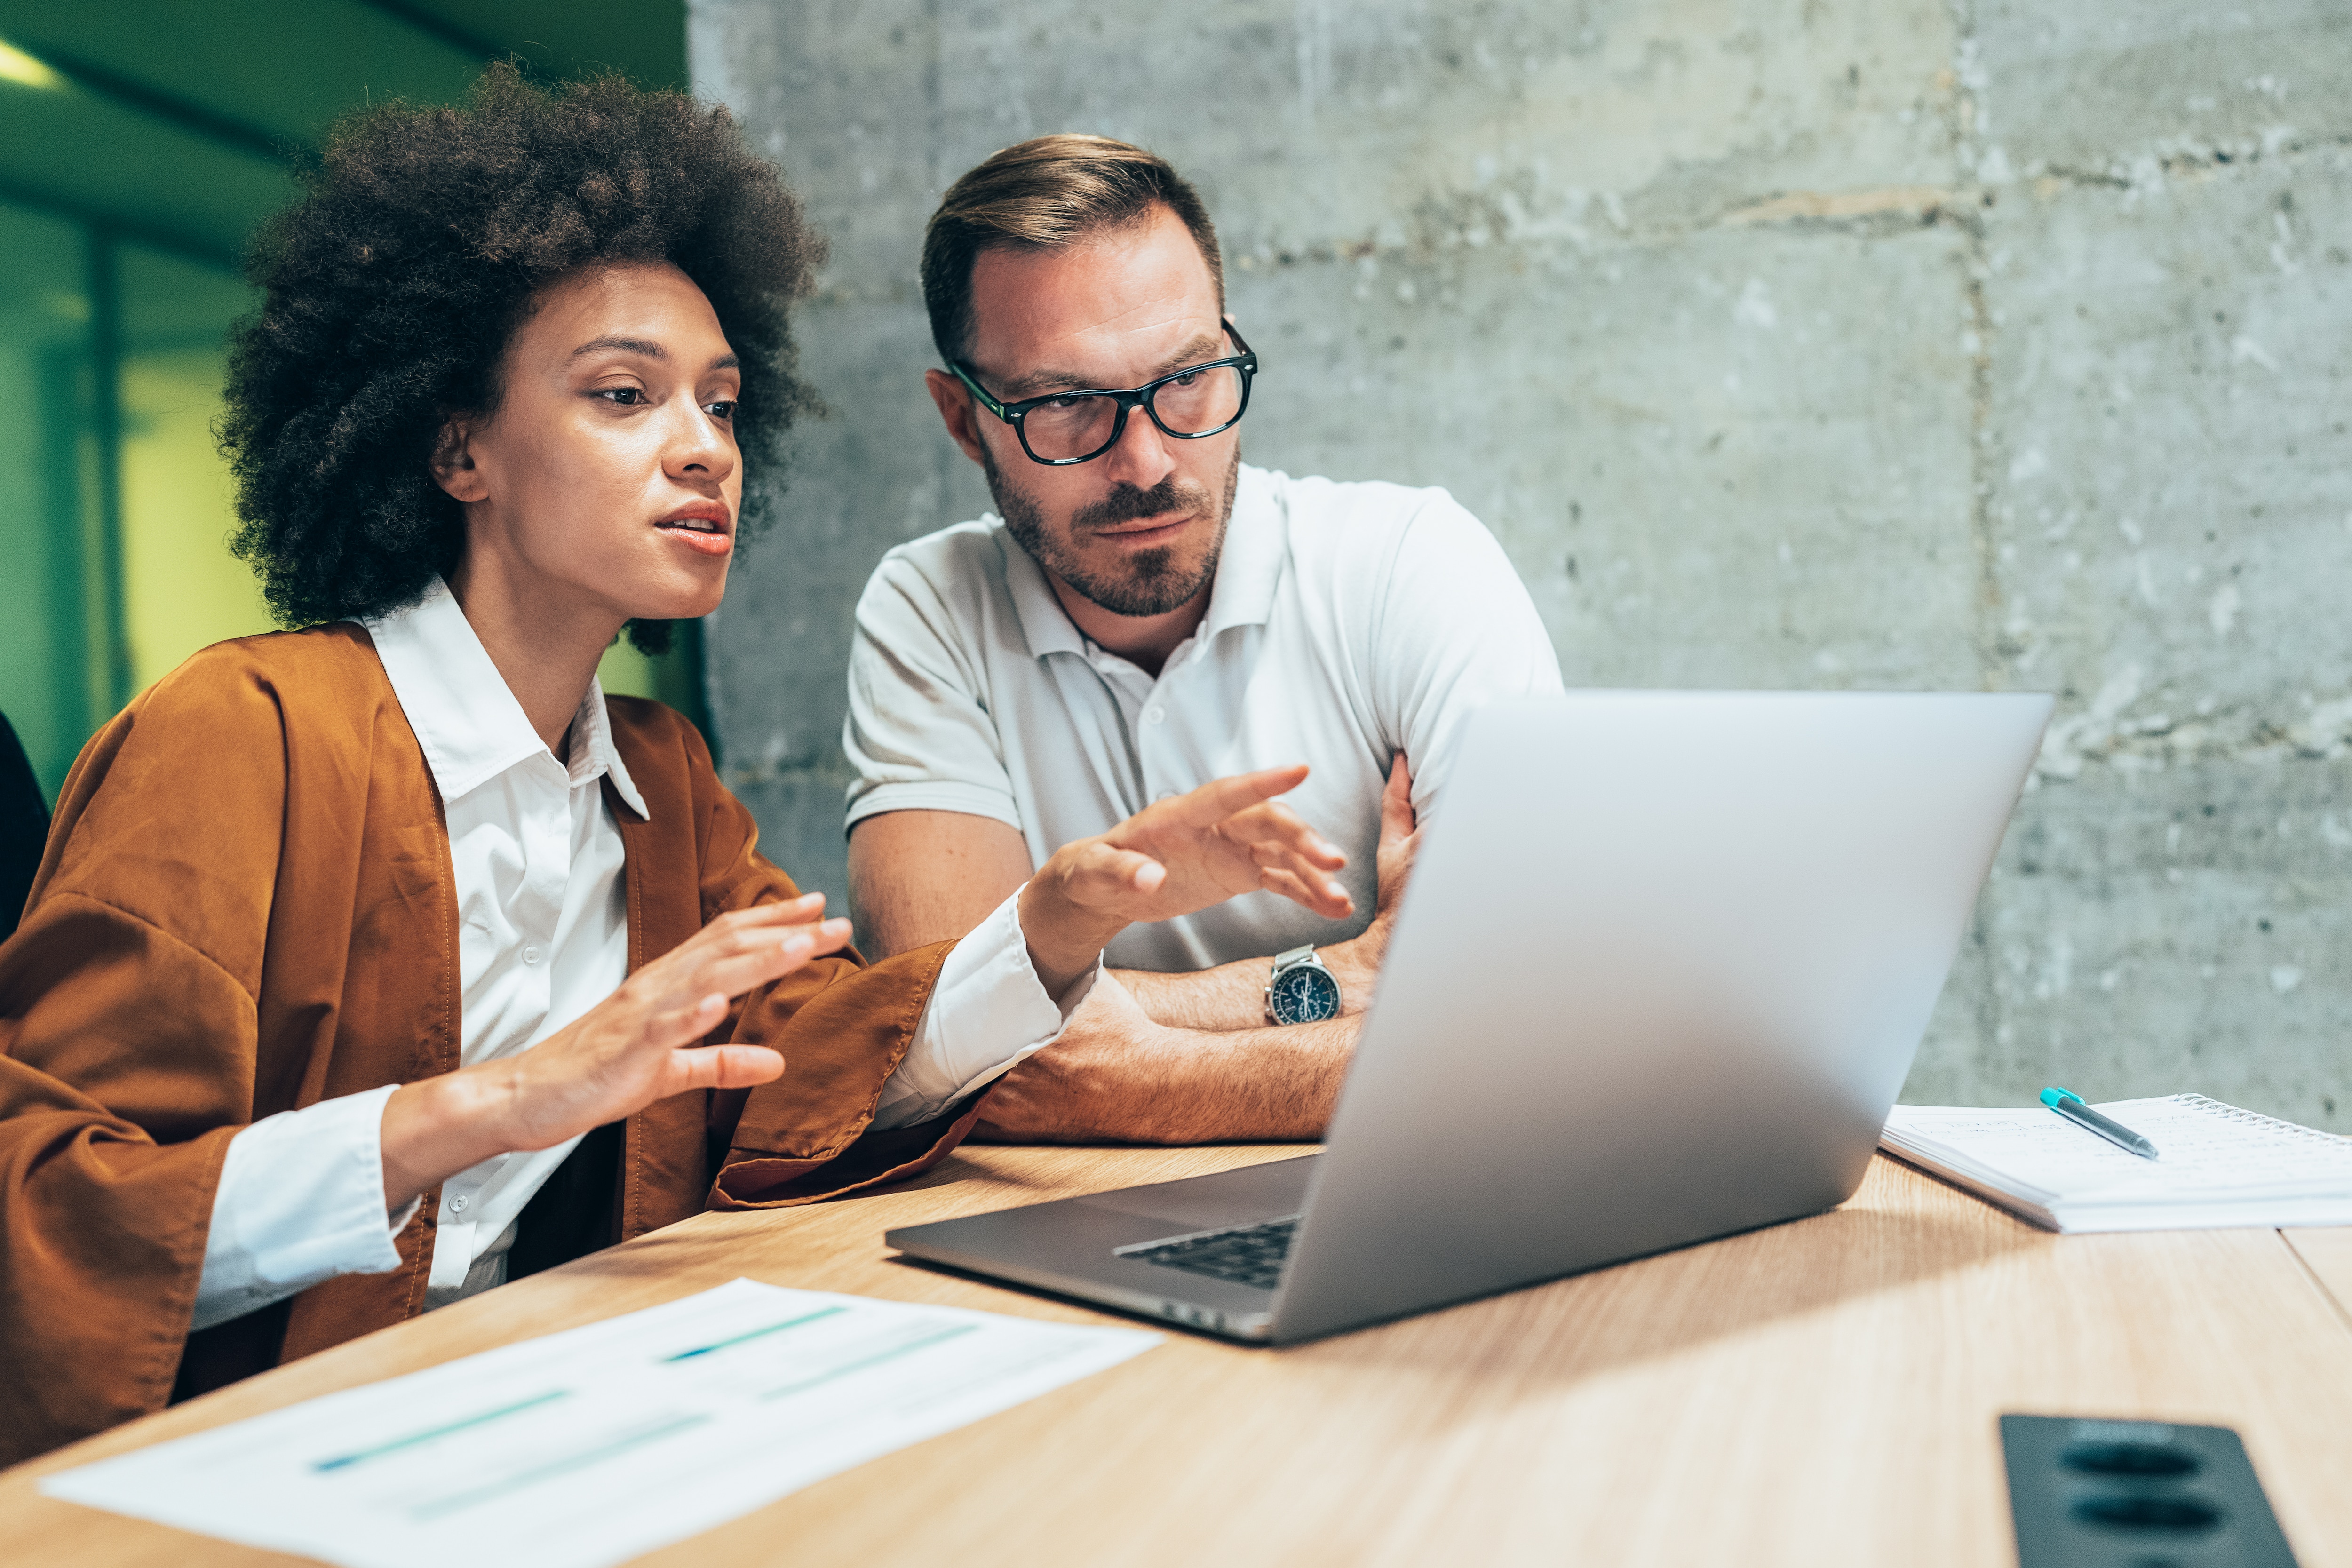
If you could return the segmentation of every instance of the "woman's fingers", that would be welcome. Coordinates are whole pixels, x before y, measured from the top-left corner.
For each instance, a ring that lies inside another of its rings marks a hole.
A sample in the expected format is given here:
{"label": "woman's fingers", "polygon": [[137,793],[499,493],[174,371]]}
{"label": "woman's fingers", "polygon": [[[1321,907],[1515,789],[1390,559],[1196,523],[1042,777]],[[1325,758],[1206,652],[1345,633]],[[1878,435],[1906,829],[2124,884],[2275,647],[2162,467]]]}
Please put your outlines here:
{"label": "woman's fingers", "polygon": [[[731,1000],[848,944],[851,922],[836,920],[819,923],[738,921],[725,930],[707,926],[693,944],[683,944],[640,978],[653,983],[638,994],[636,1022],[629,1026],[629,1051],[664,1051],[691,1045],[721,1023]],[[603,1005],[628,1005],[625,991]],[[792,910],[790,904],[762,908]]]}
{"label": "woman's fingers", "polygon": [[673,1049],[691,1044],[718,1026],[728,1011],[728,997],[712,991],[678,1005],[652,1012],[644,1017],[637,1030],[637,1045],[649,1049]]}
{"label": "woman's fingers", "polygon": [[688,1090],[748,1088],[775,1080],[784,1072],[784,1059],[779,1052],[762,1046],[724,1045],[676,1050],[668,1065],[661,1097]]}
{"label": "woman's fingers", "polygon": [[810,935],[824,927],[841,923],[823,921],[824,894],[809,894],[792,900],[754,906],[719,915],[657,963],[690,963],[709,955],[746,952],[793,931]]}
{"label": "woman's fingers", "polygon": [[813,923],[822,919],[826,895],[821,892],[809,892],[791,900],[756,905],[725,913],[709,921],[693,940],[721,939],[732,933],[784,925]]}
{"label": "woman's fingers", "polygon": [[684,983],[695,990],[714,990],[733,997],[780,978],[815,959],[834,952],[847,945],[851,935],[849,921],[838,919],[818,926],[789,929],[781,937],[772,931],[753,933],[695,965]]}

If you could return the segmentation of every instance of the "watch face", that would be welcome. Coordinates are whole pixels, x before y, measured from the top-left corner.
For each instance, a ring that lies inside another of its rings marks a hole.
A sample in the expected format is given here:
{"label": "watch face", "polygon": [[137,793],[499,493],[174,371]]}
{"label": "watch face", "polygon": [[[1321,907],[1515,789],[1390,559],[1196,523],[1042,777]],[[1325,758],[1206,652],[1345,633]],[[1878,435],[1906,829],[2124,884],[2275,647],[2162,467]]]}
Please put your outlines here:
{"label": "watch face", "polygon": [[1270,1012],[1278,1023],[1290,1024],[1318,1021],[1336,1016],[1339,1009],[1339,986],[1328,971],[1304,963],[1287,970],[1275,979],[1271,987]]}

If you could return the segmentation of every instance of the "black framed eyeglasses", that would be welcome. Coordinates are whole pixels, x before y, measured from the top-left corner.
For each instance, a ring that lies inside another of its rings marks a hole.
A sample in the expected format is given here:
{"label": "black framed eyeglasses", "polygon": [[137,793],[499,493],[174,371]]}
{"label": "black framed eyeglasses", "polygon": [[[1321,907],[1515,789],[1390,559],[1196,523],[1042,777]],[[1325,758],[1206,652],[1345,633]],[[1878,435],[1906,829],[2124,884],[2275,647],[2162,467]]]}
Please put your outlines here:
{"label": "black framed eyeglasses", "polygon": [[1246,408],[1258,359],[1228,319],[1222,325],[1239,354],[1180,369],[1137,388],[1064,391],[1007,404],[988,394],[966,365],[950,360],[950,368],[987,410],[1014,428],[1024,451],[1033,461],[1048,466],[1070,466],[1101,456],[1120,441],[1130,410],[1140,405],[1161,432],[1175,439],[1201,439],[1222,433],[1239,422]]}

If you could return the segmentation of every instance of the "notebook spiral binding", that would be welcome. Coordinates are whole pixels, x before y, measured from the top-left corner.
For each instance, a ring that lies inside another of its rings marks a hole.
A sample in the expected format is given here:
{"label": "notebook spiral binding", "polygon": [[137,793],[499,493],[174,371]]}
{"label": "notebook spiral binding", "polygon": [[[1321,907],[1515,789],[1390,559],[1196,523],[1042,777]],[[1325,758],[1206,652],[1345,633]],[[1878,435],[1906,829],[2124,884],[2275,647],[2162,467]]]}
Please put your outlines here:
{"label": "notebook spiral binding", "polygon": [[2352,1142],[2350,1139],[2226,1104],[2200,1094],[2189,1093],[2171,1097],[2176,1100],[2226,1120],[2259,1126],[2265,1131],[2336,1145]]}

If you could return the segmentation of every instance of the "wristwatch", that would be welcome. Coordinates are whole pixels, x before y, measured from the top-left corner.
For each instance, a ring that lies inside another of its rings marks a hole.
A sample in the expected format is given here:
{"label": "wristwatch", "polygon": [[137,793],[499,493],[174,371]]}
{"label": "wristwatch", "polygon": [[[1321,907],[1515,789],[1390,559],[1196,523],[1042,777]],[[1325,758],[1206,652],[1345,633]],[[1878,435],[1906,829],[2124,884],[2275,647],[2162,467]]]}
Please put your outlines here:
{"label": "wristwatch", "polygon": [[1319,1021],[1336,1016],[1340,1009],[1341,992],[1338,980],[1317,956],[1312,943],[1276,954],[1269,984],[1265,990],[1267,1016],[1276,1024],[1286,1025]]}

